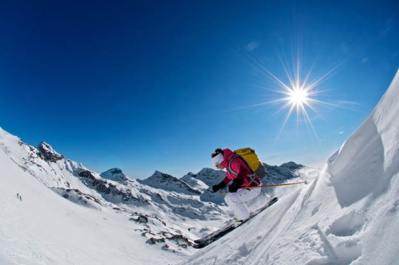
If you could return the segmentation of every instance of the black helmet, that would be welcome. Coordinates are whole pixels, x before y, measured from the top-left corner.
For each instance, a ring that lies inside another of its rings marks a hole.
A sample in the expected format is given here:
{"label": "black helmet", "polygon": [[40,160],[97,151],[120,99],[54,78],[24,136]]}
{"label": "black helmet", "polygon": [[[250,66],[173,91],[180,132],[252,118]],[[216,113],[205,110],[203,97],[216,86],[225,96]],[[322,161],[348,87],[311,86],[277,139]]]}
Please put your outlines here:
{"label": "black helmet", "polygon": [[212,158],[213,158],[219,154],[220,153],[224,155],[224,153],[223,149],[219,148],[217,148],[213,154],[212,152]]}

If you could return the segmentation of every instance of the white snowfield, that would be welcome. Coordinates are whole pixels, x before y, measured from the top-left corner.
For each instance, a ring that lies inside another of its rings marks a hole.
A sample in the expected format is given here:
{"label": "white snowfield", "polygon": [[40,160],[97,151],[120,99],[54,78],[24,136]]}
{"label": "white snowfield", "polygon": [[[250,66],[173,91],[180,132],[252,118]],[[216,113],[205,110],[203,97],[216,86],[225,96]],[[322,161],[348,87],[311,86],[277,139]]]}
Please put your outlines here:
{"label": "white snowfield", "polygon": [[[106,265],[143,264],[215,264],[320,265],[324,264],[383,265],[399,265],[399,106],[396,102],[399,98],[399,70],[392,83],[375,109],[361,127],[350,136],[338,151],[329,158],[321,174],[304,168],[293,182],[307,180],[307,185],[284,186],[274,189],[272,194],[265,192],[251,205],[252,209],[260,205],[271,195],[280,197],[278,202],[254,218],[219,240],[202,249],[195,249],[183,243],[215,230],[229,217],[225,207],[218,204],[219,199],[210,197],[203,202],[200,198],[207,186],[200,181],[185,177],[183,183],[159,172],[147,181],[148,186],[124,177],[107,175],[106,181],[80,164],[69,160],[58,154],[47,144],[42,145],[51,155],[46,160],[39,154],[37,149],[25,144],[18,138],[0,129],[0,265],[17,264],[102,264]],[[169,183],[180,184],[175,192]],[[161,183],[166,191],[155,186]],[[168,237],[173,239],[161,241]]]}

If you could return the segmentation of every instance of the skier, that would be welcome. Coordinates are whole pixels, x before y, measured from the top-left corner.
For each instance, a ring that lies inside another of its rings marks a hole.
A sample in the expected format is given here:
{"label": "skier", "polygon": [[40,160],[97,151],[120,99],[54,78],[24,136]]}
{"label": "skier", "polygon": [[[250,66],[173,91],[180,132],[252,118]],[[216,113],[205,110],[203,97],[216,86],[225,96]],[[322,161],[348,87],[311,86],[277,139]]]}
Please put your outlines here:
{"label": "skier", "polygon": [[225,177],[222,182],[216,185],[212,186],[212,191],[215,192],[227,186],[232,180],[232,184],[228,187],[229,191],[225,196],[225,202],[233,211],[237,220],[242,221],[249,218],[250,214],[249,210],[245,202],[249,201],[255,198],[260,194],[261,190],[260,188],[250,189],[242,189],[242,187],[257,186],[261,185],[260,179],[255,175],[242,158],[235,156],[235,153],[229,148],[224,149],[218,148],[212,155],[212,163],[220,170],[226,169],[227,172]]}

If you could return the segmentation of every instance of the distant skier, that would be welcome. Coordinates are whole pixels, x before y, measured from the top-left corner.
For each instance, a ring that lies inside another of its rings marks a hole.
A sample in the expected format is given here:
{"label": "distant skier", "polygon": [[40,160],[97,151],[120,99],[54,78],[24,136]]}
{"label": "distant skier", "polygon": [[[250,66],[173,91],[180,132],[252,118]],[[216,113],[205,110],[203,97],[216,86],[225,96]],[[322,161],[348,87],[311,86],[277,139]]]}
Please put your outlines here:
{"label": "distant skier", "polygon": [[225,199],[226,204],[232,209],[237,220],[244,220],[249,218],[250,214],[249,210],[245,202],[249,201],[255,198],[260,194],[261,190],[260,188],[250,189],[242,189],[242,187],[257,186],[261,186],[261,180],[255,176],[251,169],[247,165],[244,160],[234,155],[236,154],[230,148],[223,149],[217,148],[212,155],[212,163],[219,169],[226,169],[227,172],[225,177],[222,182],[216,185],[212,186],[212,191],[215,192],[227,186],[232,180],[232,184],[228,188],[230,192],[226,194]]}

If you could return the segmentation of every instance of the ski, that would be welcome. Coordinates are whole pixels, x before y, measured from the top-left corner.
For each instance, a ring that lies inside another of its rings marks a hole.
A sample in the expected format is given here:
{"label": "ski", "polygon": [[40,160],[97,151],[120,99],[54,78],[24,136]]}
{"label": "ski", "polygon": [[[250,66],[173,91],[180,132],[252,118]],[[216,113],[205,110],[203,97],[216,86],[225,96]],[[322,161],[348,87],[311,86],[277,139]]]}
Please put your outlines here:
{"label": "ski", "polygon": [[241,222],[237,222],[229,224],[222,228],[200,239],[194,240],[193,248],[202,248],[208,245],[224,236],[243,224],[247,222],[260,213],[278,201],[278,197],[274,197],[264,206],[256,210],[252,213],[251,213],[249,218]]}

